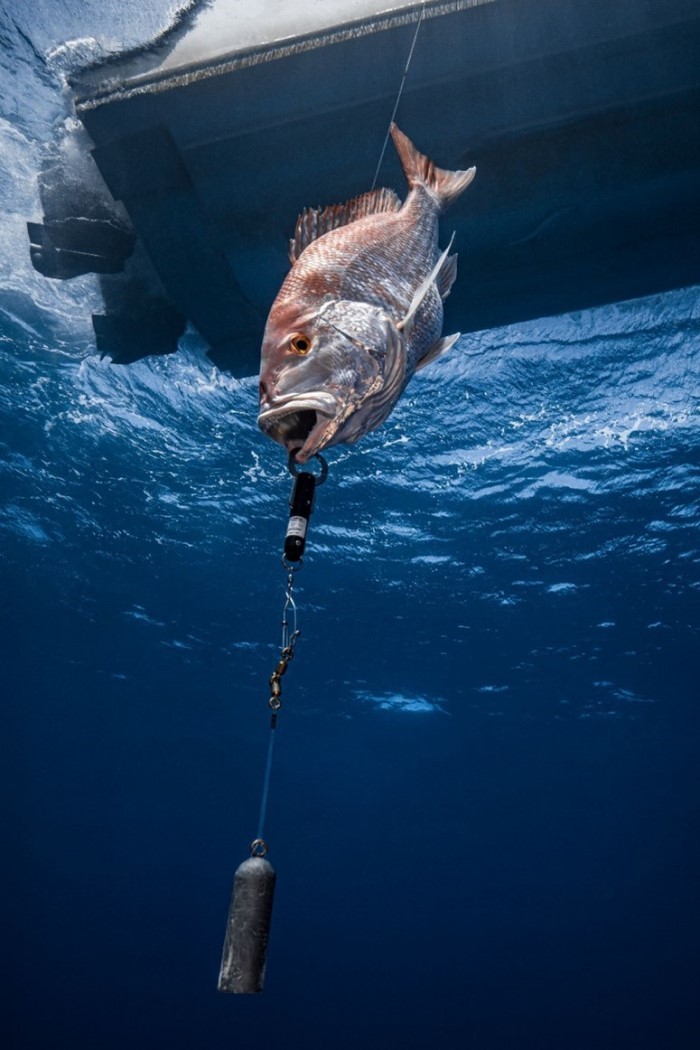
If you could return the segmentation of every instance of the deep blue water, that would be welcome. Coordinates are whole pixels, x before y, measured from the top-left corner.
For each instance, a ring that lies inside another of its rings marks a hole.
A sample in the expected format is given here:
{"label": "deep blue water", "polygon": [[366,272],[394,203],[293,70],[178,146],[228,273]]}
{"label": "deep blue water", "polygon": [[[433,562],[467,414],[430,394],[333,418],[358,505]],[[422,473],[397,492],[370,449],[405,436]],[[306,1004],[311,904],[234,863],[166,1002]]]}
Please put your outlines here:
{"label": "deep blue water", "polygon": [[470,337],[415,380],[386,426],[355,448],[330,453],[330,477],[318,495],[306,565],[298,579],[302,640],[285,682],[267,829],[278,883],[264,995],[222,997],[216,984],[232,875],[255,833],[267,737],[267,680],[276,658],[284,577],[278,561],[290,489],[281,451],[255,429],[256,385],[214,372],[193,332],[175,356],[118,368],[96,357],[89,317],[98,300],[92,277],[52,284],[30,269],[24,221],[40,217],[35,178],[46,140],[66,117],[59,79],[70,52],[55,46],[77,36],[133,44],[161,30],[173,5],[57,5],[35,2],[3,20],[0,306],[3,739],[5,962],[2,1045],[12,1050],[230,1047],[385,1048],[472,1047],[476,1050],[682,1050],[698,1041],[699,716],[697,679],[699,466],[697,409],[700,317],[697,288]]}

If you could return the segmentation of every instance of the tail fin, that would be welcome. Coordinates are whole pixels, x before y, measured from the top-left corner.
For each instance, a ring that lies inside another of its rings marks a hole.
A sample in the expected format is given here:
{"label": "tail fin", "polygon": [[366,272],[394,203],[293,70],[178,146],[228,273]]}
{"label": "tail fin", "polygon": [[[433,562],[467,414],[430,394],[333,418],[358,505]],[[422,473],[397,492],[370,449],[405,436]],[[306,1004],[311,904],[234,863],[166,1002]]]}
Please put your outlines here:
{"label": "tail fin", "polygon": [[430,159],[419,152],[408,138],[393,122],[391,128],[391,135],[409,185],[413,187],[421,184],[427,187],[437,198],[440,209],[444,210],[457,199],[471,182],[476,172],[475,166],[463,171],[450,171],[437,168]]}

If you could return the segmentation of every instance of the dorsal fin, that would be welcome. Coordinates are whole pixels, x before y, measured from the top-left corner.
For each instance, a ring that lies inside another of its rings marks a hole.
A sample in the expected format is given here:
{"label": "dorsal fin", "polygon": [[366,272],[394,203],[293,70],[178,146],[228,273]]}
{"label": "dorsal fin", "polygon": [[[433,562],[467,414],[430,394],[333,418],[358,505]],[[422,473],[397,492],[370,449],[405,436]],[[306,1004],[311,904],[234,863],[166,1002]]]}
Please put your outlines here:
{"label": "dorsal fin", "polygon": [[328,206],[322,209],[308,208],[301,212],[297,220],[294,238],[290,241],[289,252],[290,260],[293,264],[309,244],[327,232],[349,224],[357,220],[373,214],[397,211],[401,206],[401,201],[393,190],[382,188],[367,192],[342,204]]}

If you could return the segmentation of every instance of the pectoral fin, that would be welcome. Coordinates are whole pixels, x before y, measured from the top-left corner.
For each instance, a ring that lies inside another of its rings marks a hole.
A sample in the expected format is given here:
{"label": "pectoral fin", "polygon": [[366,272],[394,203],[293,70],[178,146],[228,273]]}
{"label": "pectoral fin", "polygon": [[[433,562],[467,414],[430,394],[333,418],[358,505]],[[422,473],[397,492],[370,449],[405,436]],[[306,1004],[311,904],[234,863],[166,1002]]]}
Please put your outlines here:
{"label": "pectoral fin", "polygon": [[452,347],[460,337],[461,333],[458,333],[442,338],[433,344],[419,361],[416,366],[415,371],[418,371],[433,361]]}
{"label": "pectoral fin", "polygon": [[406,337],[410,337],[416,314],[429,292],[434,283],[440,284],[440,276],[445,264],[452,272],[453,266],[448,257],[454,238],[454,232],[447,247],[443,252],[434,267],[415,292],[405,316],[398,322],[397,327],[399,331],[403,331]]}

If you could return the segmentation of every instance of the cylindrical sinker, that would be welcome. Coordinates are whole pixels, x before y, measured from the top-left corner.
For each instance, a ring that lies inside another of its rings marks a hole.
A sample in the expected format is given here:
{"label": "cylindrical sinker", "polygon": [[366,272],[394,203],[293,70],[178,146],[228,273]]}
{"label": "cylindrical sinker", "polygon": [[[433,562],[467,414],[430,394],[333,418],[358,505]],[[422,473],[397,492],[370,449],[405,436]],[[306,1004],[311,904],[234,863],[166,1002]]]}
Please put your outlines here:
{"label": "cylindrical sinker", "polygon": [[232,897],[229,911],[218,986],[219,991],[240,994],[258,993],[262,991],[276,874],[271,864],[261,856],[253,856],[242,863],[235,873]]}

